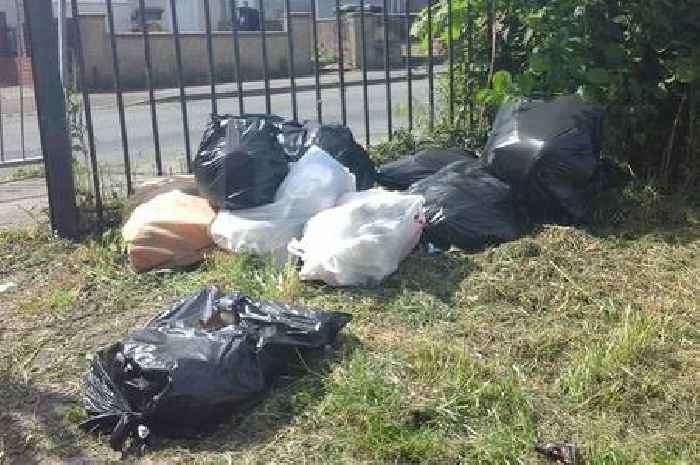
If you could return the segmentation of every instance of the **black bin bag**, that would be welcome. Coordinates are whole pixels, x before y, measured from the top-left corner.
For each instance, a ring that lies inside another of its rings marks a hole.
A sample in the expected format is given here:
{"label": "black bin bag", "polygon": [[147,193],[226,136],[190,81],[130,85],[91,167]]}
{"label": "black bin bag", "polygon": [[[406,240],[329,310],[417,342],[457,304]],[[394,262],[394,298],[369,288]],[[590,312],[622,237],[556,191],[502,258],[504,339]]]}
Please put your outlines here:
{"label": "black bin bag", "polygon": [[527,208],[528,213],[533,219],[563,222],[578,221],[584,217],[591,205],[592,198],[606,186],[601,181],[601,171],[606,169],[600,158],[602,112],[587,104],[574,94],[547,101],[522,99],[503,105],[496,117],[487,144],[482,153],[488,171],[497,177],[513,186],[516,196]]}
{"label": "black bin bag", "polygon": [[354,174],[356,179],[356,187],[358,191],[372,188],[375,182],[375,167],[364,148],[356,142],[350,129],[342,125],[332,124],[317,126],[311,124],[307,126],[307,146],[316,145],[325,151]]}
{"label": "black bin bag", "polygon": [[306,308],[269,301],[255,301],[240,293],[225,294],[212,286],[182,300],[160,313],[143,328],[132,331],[125,340],[98,351],[86,376],[81,399],[90,417],[80,425],[85,431],[99,431],[111,434],[110,444],[116,450],[125,450],[125,444],[144,446],[150,433],[173,436],[192,436],[208,430],[231,415],[236,407],[248,404],[269,387],[271,382],[300,351],[321,348],[333,342],[337,334],[352,318],[347,314],[317,311]]}
{"label": "black bin bag", "polygon": [[278,137],[282,120],[272,115],[256,115],[248,114],[240,116],[222,115],[213,115],[204,134],[193,164],[194,175],[199,189],[215,207],[233,210],[250,208],[274,201],[274,197],[278,187],[288,173],[288,162],[284,148],[279,142]]}
{"label": "black bin bag", "polygon": [[424,195],[425,201],[424,205],[427,223],[424,232],[424,239],[442,249],[448,249],[451,245],[466,250],[479,250],[486,246],[516,239],[520,236],[521,232],[510,186],[490,174],[483,168],[466,161],[459,161],[451,164],[434,174],[412,185],[409,189],[408,193]]}
{"label": "black bin bag", "polygon": [[410,156],[386,163],[377,168],[377,180],[378,184],[389,189],[402,190],[408,189],[410,185],[435,173],[453,162],[462,161],[476,166],[481,162],[473,154],[459,148],[449,148],[427,147]]}

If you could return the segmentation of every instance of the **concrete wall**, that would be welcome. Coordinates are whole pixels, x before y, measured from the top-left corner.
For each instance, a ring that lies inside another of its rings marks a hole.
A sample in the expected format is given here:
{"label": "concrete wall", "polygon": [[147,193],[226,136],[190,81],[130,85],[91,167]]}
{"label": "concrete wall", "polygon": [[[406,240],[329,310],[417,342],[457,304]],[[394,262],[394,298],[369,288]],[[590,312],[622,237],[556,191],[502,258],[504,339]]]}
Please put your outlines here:
{"label": "concrete wall", "polygon": [[337,57],[338,53],[337,48],[337,38],[336,19],[321,19],[317,20],[317,30],[319,49],[319,53],[324,54],[332,54]]}
{"label": "concrete wall", "polygon": [[[342,28],[344,63],[353,68],[362,68],[362,45],[361,22],[359,13],[344,14],[341,20]],[[384,19],[383,14],[365,13],[365,36],[367,55],[367,68],[382,68],[384,64]],[[406,38],[407,33],[403,16],[390,15],[388,19],[389,31],[389,41],[390,65],[394,67],[403,65],[403,60],[401,52]],[[317,21],[319,50],[332,53],[338,58],[336,19],[322,19]]]}
{"label": "concrete wall", "polygon": [[[335,0],[315,0],[317,5],[317,16],[322,19],[335,17],[335,9],[336,5]],[[390,14],[405,13],[406,0],[387,0],[387,10]],[[416,13],[422,10],[428,4],[428,0],[411,0],[411,12]],[[370,6],[383,8],[384,0],[365,0],[364,4],[368,7]],[[349,5],[359,6],[359,0],[340,0],[341,7]],[[300,9],[295,10],[293,6],[291,11],[308,11]]]}
{"label": "concrete wall", "polygon": [[[87,84],[94,89],[111,89],[113,85],[113,71],[108,37],[104,25],[104,18],[100,15],[81,16],[81,33],[85,59]],[[122,33],[116,35],[119,63],[123,86],[130,89],[145,89],[145,66],[143,40],[140,33]],[[172,87],[177,85],[177,73],[173,35],[166,32],[152,32],[149,36],[152,64],[152,80],[155,87]],[[208,84],[208,59],[205,33],[181,33],[182,58],[184,78],[187,84]],[[307,13],[292,14],[295,72],[300,75],[312,73],[312,51],[311,18]],[[240,32],[241,75],[244,80],[262,80],[261,37],[259,32]],[[216,31],[213,35],[213,46],[216,78],[216,82],[232,82],[235,78],[233,44],[231,33]],[[288,73],[287,32],[269,32],[266,36],[270,77],[286,77]]]}
{"label": "concrete wall", "polygon": [[[127,32],[131,30],[131,7],[128,0],[112,0],[112,7],[114,16],[115,30],[118,32]],[[106,0],[78,0],[78,10],[81,15],[106,14]],[[54,17],[58,18],[59,14],[59,2],[64,1],[66,17],[72,18],[71,4],[70,0],[52,0],[52,4]]]}
{"label": "concrete wall", "polygon": [[[6,12],[6,18],[7,26],[14,29],[17,25],[18,10],[15,7],[15,0],[0,0],[0,11]],[[20,2],[20,6],[22,6],[22,2]]]}

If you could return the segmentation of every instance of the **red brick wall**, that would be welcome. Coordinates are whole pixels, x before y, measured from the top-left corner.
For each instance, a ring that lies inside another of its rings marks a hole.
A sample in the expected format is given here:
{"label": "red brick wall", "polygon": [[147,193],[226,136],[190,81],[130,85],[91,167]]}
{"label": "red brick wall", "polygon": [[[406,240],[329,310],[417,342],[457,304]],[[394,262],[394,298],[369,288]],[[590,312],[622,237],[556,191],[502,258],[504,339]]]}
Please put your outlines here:
{"label": "red brick wall", "polygon": [[31,57],[0,57],[0,84],[7,86],[22,84],[26,87],[30,87],[33,86],[33,78],[31,61]]}
{"label": "red brick wall", "polygon": [[33,86],[33,78],[31,61],[31,57],[15,57],[17,73],[17,83],[24,85],[25,87],[29,87]]}
{"label": "red brick wall", "polygon": [[16,62],[14,57],[0,57],[0,84],[7,85],[17,85],[17,73]]}

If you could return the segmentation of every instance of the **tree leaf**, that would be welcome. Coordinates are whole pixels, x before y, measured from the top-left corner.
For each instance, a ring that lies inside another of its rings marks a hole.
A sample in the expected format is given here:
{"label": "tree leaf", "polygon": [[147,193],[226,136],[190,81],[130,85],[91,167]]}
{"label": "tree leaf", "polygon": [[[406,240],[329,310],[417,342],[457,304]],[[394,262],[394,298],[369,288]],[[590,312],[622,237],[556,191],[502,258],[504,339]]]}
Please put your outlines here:
{"label": "tree leaf", "polygon": [[689,83],[694,81],[700,77],[700,66],[688,58],[682,57],[676,59],[671,66],[678,81],[684,83]]}
{"label": "tree leaf", "polygon": [[503,70],[499,70],[494,74],[493,79],[493,89],[500,93],[505,93],[511,89],[513,85],[512,80],[511,74],[507,71]]}
{"label": "tree leaf", "polygon": [[610,78],[608,71],[602,68],[592,68],[587,71],[586,72],[585,76],[588,81],[593,84],[600,85],[609,84]]}
{"label": "tree leaf", "polygon": [[606,57],[606,61],[610,64],[618,65],[625,62],[627,57],[624,49],[621,45],[617,44],[609,44],[605,47],[604,52]]}
{"label": "tree leaf", "polygon": [[546,58],[541,54],[534,54],[530,59],[530,67],[533,71],[537,73],[541,73],[546,72],[549,68]]}
{"label": "tree leaf", "polygon": [[537,83],[536,79],[531,73],[525,73],[518,76],[517,81],[520,92],[525,95],[530,95],[533,91]]}
{"label": "tree leaf", "polygon": [[483,103],[488,103],[492,98],[491,92],[490,89],[480,89],[476,94],[476,100]]}

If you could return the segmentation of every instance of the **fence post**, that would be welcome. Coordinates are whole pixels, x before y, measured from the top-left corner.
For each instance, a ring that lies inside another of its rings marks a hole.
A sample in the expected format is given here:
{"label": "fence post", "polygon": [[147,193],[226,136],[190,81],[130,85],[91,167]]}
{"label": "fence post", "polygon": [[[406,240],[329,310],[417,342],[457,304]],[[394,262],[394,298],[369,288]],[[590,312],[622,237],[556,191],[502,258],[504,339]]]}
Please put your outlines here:
{"label": "fence post", "polygon": [[72,154],[69,136],[67,129],[64,95],[60,80],[58,59],[57,36],[52,13],[52,0],[32,0],[24,2],[25,23],[28,27],[31,40],[31,53],[34,87],[40,134],[40,139],[46,172],[46,178],[49,200],[49,206],[52,229],[65,237],[78,238],[78,212],[75,199],[75,189],[72,168]]}

